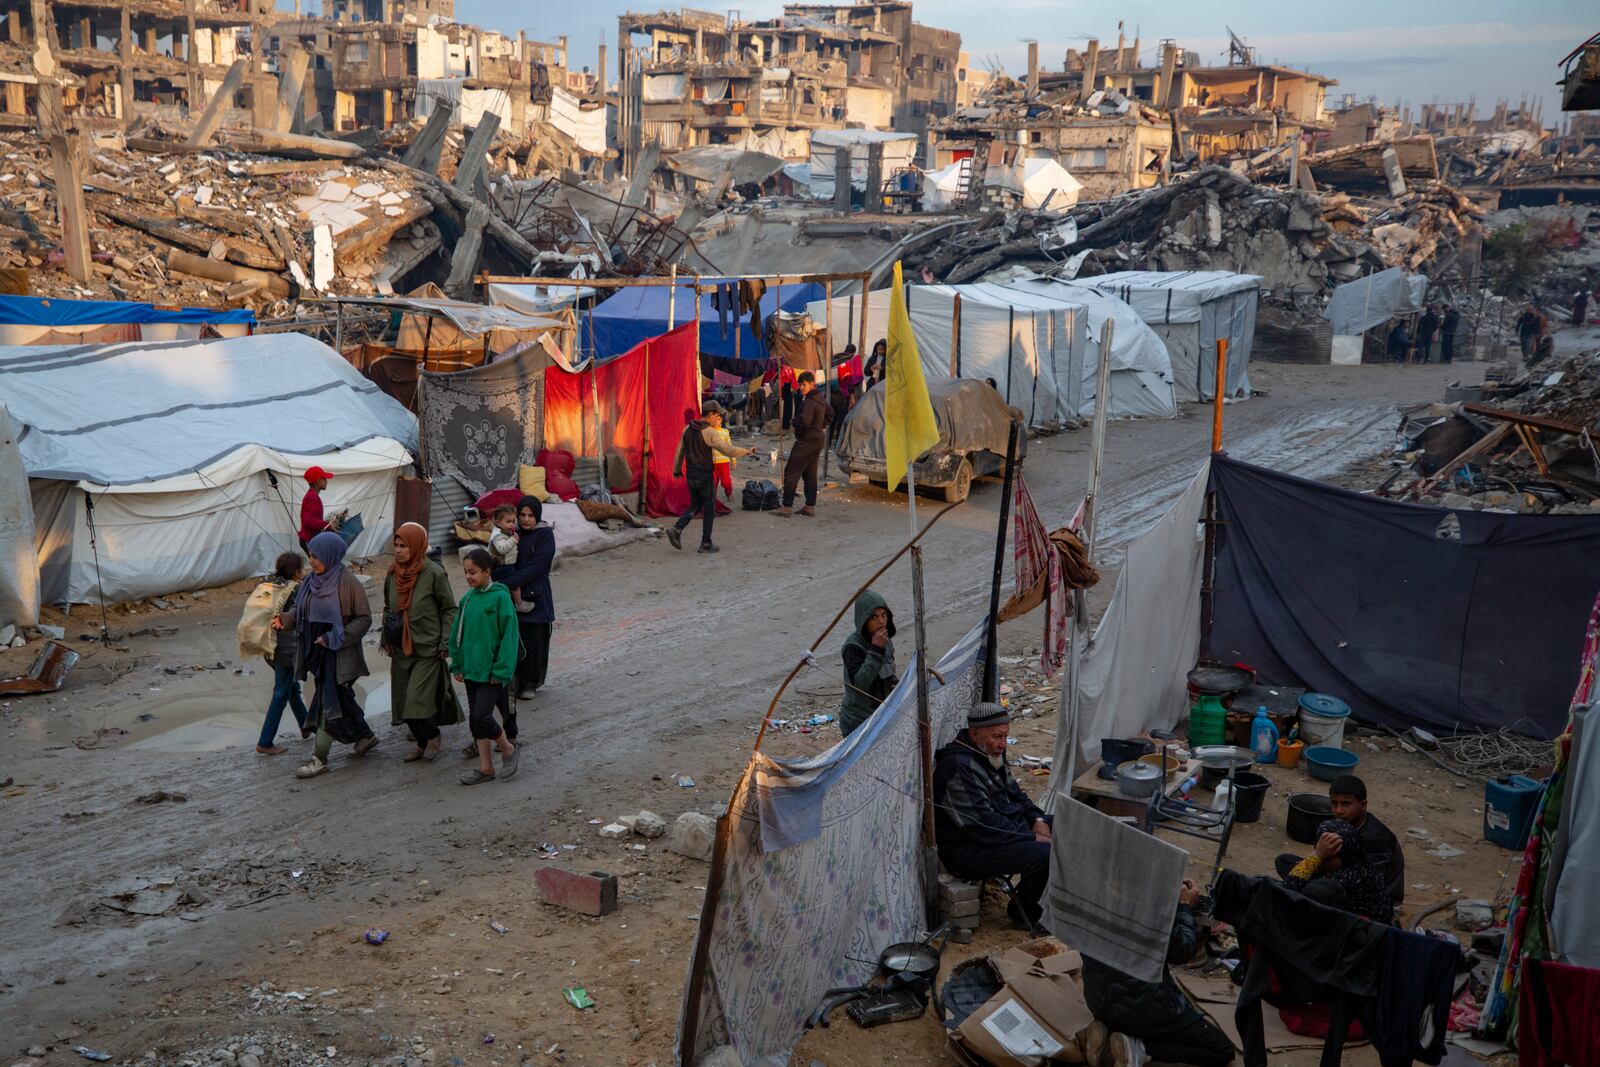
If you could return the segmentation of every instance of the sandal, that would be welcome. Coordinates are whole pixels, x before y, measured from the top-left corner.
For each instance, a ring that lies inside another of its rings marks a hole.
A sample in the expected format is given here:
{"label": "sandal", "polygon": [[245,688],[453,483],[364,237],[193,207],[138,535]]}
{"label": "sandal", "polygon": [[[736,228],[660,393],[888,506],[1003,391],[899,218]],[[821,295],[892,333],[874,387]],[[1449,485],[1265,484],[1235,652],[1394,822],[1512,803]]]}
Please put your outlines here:
{"label": "sandal", "polygon": [[478,755],[477,740],[472,740],[463,748],[462,753],[463,757],[469,758],[473,758]]}
{"label": "sandal", "polygon": [[460,775],[459,780],[463,785],[473,785],[495,780],[495,775],[491,774],[485,774],[478,768],[472,768],[471,770]]}
{"label": "sandal", "polygon": [[422,750],[420,758],[425,761],[431,762],[435,760],[441,751],[441,746],[438,740],[434,739],[426,748]]}
{"label": "sandal", "polygon": [[353,747],[352,758],[361,758],[378,745],[379,740],[374,734],[357,741]]}
{"label": "sandal", "polygon": [[424,750],[420,748],[415,748],[403,755],[403,762],[414,762],[422,760],[426,758],[426,754]]}
{"label": "sandal", "polygon": [[521,749],[518,745],[509,756],[502,756],[500,767],[500,777],[506,779],[512,778],[517,770]]}
{"label": "sandal", "polygon": [[256,745],[255,752],[259,755],[275,755],[282,754],[287,751],[283,746],[275,744],[268,746]]}

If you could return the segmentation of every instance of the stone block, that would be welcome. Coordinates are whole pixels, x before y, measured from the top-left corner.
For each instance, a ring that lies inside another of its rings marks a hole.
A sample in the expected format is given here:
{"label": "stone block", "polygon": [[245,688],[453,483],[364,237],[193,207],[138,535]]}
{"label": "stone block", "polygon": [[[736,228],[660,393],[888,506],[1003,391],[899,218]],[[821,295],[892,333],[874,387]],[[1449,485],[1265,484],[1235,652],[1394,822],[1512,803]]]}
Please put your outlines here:
{"label": "stone block", "polygon": [[621,839],[627,837],[631,832],[631,828],[620,822],[614,822],[601,827],[599,832],[603,839]]}
{"label": "stone block", "polygon": [[667,831],[667,822],[660,816],[650,811],[642,810],[634,817],[633,831],[646,838],[656,838],[662,836]]}
{"label": "stone block", "polygon": [[601,872],[581,873],[573,872],[557,867],[546,866],[536,869],[535,879],[544,901],[592,916],[603,916],[617,910],[617,881],[615,876]]}
{"label": "stone block", "polygon": [[673,852],[689,858],[710,861],[716,832],[716,821],[709,816],[696,812],[685,812],[676,819],[673,825],[669,849]]}

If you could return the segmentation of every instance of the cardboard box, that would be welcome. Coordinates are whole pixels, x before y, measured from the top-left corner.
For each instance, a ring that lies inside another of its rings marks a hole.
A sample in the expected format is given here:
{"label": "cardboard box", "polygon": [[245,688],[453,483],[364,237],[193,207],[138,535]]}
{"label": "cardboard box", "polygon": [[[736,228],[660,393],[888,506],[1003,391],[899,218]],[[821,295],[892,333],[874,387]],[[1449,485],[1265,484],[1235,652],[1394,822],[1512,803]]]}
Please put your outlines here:
{"label": "cardboard box", "polygon": [[1081,957],[1052,938],[1041,938],[989,958],[1005,987],[964,1021],[948,1038],[952,1050],[965,1064],[998,1067],[1036,1067],[1052,1059],[1073,1063],[1083,1062],[1075,1041],[1076,1034],[1093,1021],[1075,977],[1081,966]]}

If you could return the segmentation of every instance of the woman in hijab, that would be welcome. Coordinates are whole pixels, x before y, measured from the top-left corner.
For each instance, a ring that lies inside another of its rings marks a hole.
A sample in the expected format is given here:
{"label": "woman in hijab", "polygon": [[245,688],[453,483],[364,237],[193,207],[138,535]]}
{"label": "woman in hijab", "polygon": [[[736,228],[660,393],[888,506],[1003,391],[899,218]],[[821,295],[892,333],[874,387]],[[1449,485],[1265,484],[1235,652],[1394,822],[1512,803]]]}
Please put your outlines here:
{"label": "woman in hijab", "polygon": [[[529,699],[545,682],[549,659],[549,646],[555,617],[550,573],[556,554],[556,544],[553,525],[542,520],[542,503],[533,496],[524,496],[517,504],[519,538],[515,563],[494,568],[491,577],[516,593],[516,607],[521,647],[513,687],[517,699]],[[516,739],[514,712],[507,720],[506,728],[509,739]]]}
{"label": "woman in hijab", "polygon": [[314,536],[307,545],[312,575],[303,582],[293,604],[272,625],[278,630],[287,623],[297,626],[296,677],[311,676],[315,687],[308,711],[307,725],[316,727],[315,755],[295,772],[297,777],[308,778],[328,772],[328,757],[335,741],[354,745],[353,758],[364,757],[377,743],[354,692],[354,682],[369,673],[362,649],[362,639],[372,625],[368,598],[358,578],[342,565],[347,546],[340,534],[325,531]]}
{"label": "woman in hijab", "polygon": [[460,722],[462,716],[447,669],[447,639],[458,608],[444,568],[427,557],[428,534],[420,524],[407,522],[398,528],[393,539],[394,560],[385,583],[381,645],[391,662],[392,723],[407,726],[417,746],[403,757],[405,762],[436,759],[441,746],[440,727]]}
{"label": "woman in hijab", "polygon": [[1393,906],[1383,869],[1367,855],[1356,828],[1344,820],[1328,819],[1319,825],[1315,850],[1291,869],[1284,878],[1285,885],[1320,903],[1383,923],[1389,923],[1393,917]]}
{"label": "woman in hijab", "polygon": [[880,339],[874,343],[870,354],[864,365],[864,376],[863,381],[864,391],[869,390],[876,384],[884,380],[886,373],[886,363],[887,343],[886,339]]}

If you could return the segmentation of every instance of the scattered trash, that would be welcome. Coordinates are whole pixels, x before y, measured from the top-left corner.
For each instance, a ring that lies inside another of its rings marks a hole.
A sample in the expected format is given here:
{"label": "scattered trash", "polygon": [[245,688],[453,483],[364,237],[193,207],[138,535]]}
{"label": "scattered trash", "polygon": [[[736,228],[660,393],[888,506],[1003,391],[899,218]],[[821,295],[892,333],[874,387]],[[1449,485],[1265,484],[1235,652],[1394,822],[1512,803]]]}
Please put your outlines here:
{"label": "scattered trash", "polygon": [[484,1035],[482,1043],[485,1045],[493,1045],[495,1039],[493,1033],[489,1033]]}
{"label": "scattered trash", "polygon": [[696,785],[694,779],[688,776],[681,775],[676,778],[676,784],[682,788],[692,788]]}
{"label": "scattered trash", "polygon": [[488,923],[488,927],[498,934],[503,935],[509,932],[509,928],[498,921],[491,919]]}
{"label": "scattered trash", "polygon": [[[0,695],[28,695],[59,690],[68,674],[79,661],[81,654],[53,639],[44,646],[35,658],[26,675],[0,679]],[[51,636],[64,638],[64,632],[57,632]],[[58,628],[40,627],[47,632]]]}
{"label": "scattered trash", "polygon": [[368,928],[364,934],[364,939],[368,944],[375,945],[381,945],[388,939],[389,933],[384,930],[373,928]]}
{"label": "scattered trash", "polygon": [[1427,850],[1427,854],[1434,856],[1441,859],[1447,859],[1463,855],[1463,851],[1441,842],[1436,848]]}
{"label": "scattered trash", "polygon": [[73,1051],[83,1058],[98,1062],[111,1060],[113,1058],[110,1054],[92,1049],[85,1046],[74,1046]]}
{"label": "scattered trash", "polygon": [[580,1010],[585,1010],[595,1007],[594,1003],[584,987],[568,987],[563,990],[564,997],[571,1005]]}
{"label": "scattered trash", "polygon": [[183,803],[188,799],[186,794],[161,790],[157,790],[134,798],[133,803],[151,805],[166,802]]}

